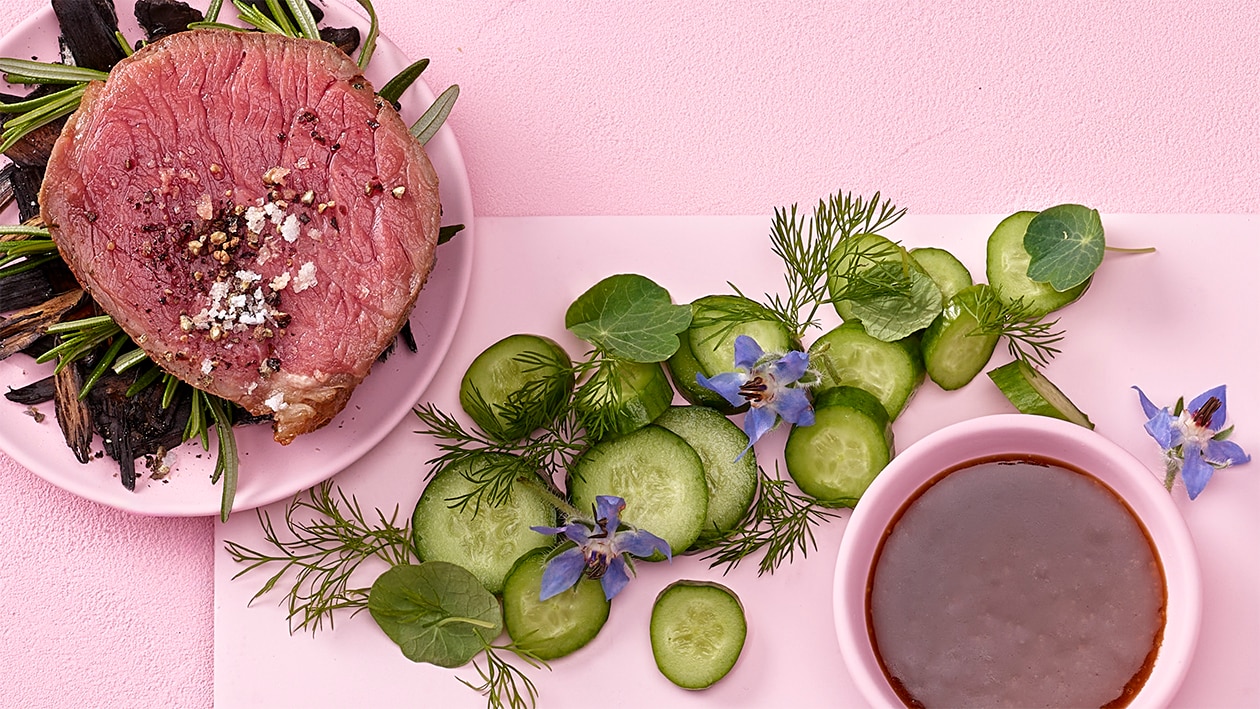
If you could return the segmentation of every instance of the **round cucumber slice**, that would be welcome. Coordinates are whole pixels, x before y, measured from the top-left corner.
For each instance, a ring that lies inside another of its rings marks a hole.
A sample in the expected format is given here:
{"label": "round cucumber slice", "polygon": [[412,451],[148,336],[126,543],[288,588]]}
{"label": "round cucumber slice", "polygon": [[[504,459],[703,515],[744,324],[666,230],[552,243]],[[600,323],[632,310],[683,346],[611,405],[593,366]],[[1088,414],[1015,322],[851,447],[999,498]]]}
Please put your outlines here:
{"label": "round cucumber slice", "polygon": [[662,427],[649,425],[624,436],[603,441],[593,446],[576,461],[569,471],[568,492],[577,510],[593,510],[597,495],[610,495],[624,498],[626,506],[621,518],[627,524],[652,533],[669,543],[673,554],[682,553],[698,539],[707,518],[708,490],[703,464],[698,454],[682,437]]}
{"label": "round cucumber slice", "polygon": [[531,530],[531,526],[555,526],[557,517],[554,506],[544,495],[524,485],[517,485],[504,503],[495,507],[484,501],[480,506],[452,507],[454,501],[471,493],[477,487],[468,478],[475,478],[489,466],[510,464],[514,456],[494,453],[485,453],[463,464],[452,465],[438,473],[428,482],[415,508],[412,518],[412,538],[418,556],[425,561],[445,561],[459,565],[475,575],[487,590],[497,594],[502,590],[505,578],[519,557],[532,549],[550,546],[554,539]]}
{"label": "round cucumber slice", "polygon": [[810,346],[810,362],[820,374],[819,390],[844,385],[859,387],[875,395],[884,406],[890,418],[895,419],[926,376],[921,354],[919,338],[913,335],[894,342],[885,342],[869,335],[860,322],[847,322],[823,335]]}
{"label": "round cucumber slice", "polygon": [[669,680],[682,688],[695,690],[710,687],[727,675],[736,663],[742,651],[747,636],[747,622],[741,602],[732,590],[718,583],[682,580],[669,585],[658,596],[653,607],[649,628],[653,655],[659,670]]}
{"label": "round cucumber slice", "polygon": [[748,408],[747,404],[735,408],[721,395],[699,384],[696,377],[697,373],[711,376],[705,372],[691,350],[689,335],[685,333],[680,338],[680,348],[666,362],[667,370],[675,388],[685,400],[695,405],[710,407],[727,415],[735,414]]}
{"label": "round cucumber slice", "polygon": [[647,425],[669,407],[673,400],[673,391],[660,363],[621,362],[610,368],[599,370],[578,388],[574,402],[579,419],[595,439],[626,434]]}
{"label": "round cucumber slice", "polygon": [[521,557],[507,577],[503,589],[503,604],[504,624],[509,635],[519,648],[544,661],[567,655],[586,645],[599,633],[608,618],[611,605],[598,581],[582,576],[573,587],[540,602],[542,578],[548,557],[546,550],[535,550]]}
{"label": "round cucumber slice", "polygon": [[905,249],[891,240],[876,234],[857,234],[836,246],[829,258],[828,267],[828,289],[836,312],[844,321],[852,321],[856,320],[850,301],[844,298],[849,279],[848,274],[855,270],[863,270],[877,263],[907,259],[913,267],[922,270],[914,260],[909,258]]}
{"label": "round cucumber slice", "polygon": [[922,340],[922,352],[928,376],[944,390],[955,390],[966,385],[987,366],[999,340],[999,335],[982,333],[974,315],[989,286],[984,284],[977,284],[964,289],[951,298],[940,314],[924,333]]}
{"label": "round cucumber slice", "polygon": [[[706,377],[734,370],[734,342],[740,334],[752,337],[765,352],[782,354],[799,348],[791,333],[783,323],[771,317],[764,307],[746,298],[732,295],[711,295],[693,302],[693,325],[687,332],[691,351]],[[718,321],[721,317],[729,320]]]}
{"label": "round cucumber slice", "polygon": [[960,290],[973,284],[973,279],[968,269],[951,253],[943,249],[931,247],[922,247],[909,250],[910,255],[932,279],[941,291],[944,300],[947,301]]}
{"label": "round cucumber slice", "polygon": [[561,346],[549,338],[528,334],[514,334],[494,343],[473,360],[461,381],[459,400],[464,410],[483,431],[501,441],[517,441],[551,420],[567,401],[574,387],[571,359]]}
{"label": "round cucumber slice", "polygon": [[1031,319],[1041,317],[1078,299],[1090,285],[1090,279],[1064,292],[1057,291],[1048,283],[1033,281],[1027,274],[1031,258],[1024,247],[1024,238],[1029,223],[1037,213],[1023,210],[1005,218],[994,230],[987,242],[986,276],[999,300],[1007,306],[1019,306]]}
{"label": "round cucumber slice", "polygon": [[743,518],[752,504],[758,484],[758,469],[754,450],[750,449],[742,458],[736,459],[748,446],[748,436],[729,419],[716,410],[698,406],[674,406],[663,413],[654,423],[679,435],[697,452],[703,465],[708,491],[708,510],[702,533],[693,548],[707,548],[729,535]]}
{"label": "round cucumber slice", "polygon": [[1094,425],[1086,415],[1070,401],[1066,395],[1038,370],[1022,361],[1016,360],[988,372],[988,375],[999,389],[1021,413],[1047,416],[1068,421],[1093,430]]}
{"label": "round cucumber slice", "polygon": [[870,393],[854,387],[843,386],[822,391],[815,400],[815,423],[810,426],[794,426],[789,434],[784,455],[789,474],[802,491],[824,503],[836,506],[853,506],[878,474],[891,460],[893,453],[893,433],[887,414],[878,400]]}

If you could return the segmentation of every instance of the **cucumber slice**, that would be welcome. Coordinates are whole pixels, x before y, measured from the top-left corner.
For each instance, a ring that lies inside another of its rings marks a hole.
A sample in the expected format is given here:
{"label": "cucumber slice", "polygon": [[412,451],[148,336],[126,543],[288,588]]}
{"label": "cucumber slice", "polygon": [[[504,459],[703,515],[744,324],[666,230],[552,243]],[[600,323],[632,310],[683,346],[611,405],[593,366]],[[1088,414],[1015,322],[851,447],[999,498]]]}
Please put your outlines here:
{"label": "cucumber slice", "polygon": [[1041,317],[1078,299],[1090,285],[1090,279],[1064,292],[1057,291],[1048,283],[1033,281],[1027,274],[1031,258],[1024,247],[1024,238],[1029,224],[1037,212],[1023,211],[1014,214],[1001,221],[987,241],[986,276],[1000,301],[1005,305],[1019,307],[1033,319]]}
{"label": "cucumber slice", "polygon": [[709,375],[703,369],[691,350],[689,334],[685,334],[679,338],[680,344],[679,349],[666,362],[667,370],[675,388],[684,399],[692,404],[712,408],[728,415],[734,414],[747,409],[749,406],[734,407],[722,396],[698,383],[696,375],[701,374]]}
{"label": "cucumber slice", "polygon": [[475,478],[491,464],[509,464],[513,456],[496,453],[484,453],[461,464],[452,465],[435,475],[427,484],[415,508],[412,518],[412,537],[417,555],[424,561],[445,561],[459,565],[475,575],[487,590],[497,594],[502,590],[505,578],[519,557],[533,549],[551,546],[552,538],[533,531],[530,526],[555,526],[557,517],[553,504],[542,494],[527,486],[517,484],[505,503],[495,506],[484,503],[475,508],[471,503],[462,510],[451,505],[453,501],[472,492],[476,486],[469,478]]}
{"label": "cucumber slice", "polygon": [[599,582],[583,576],[572,588],[540,602],[542,576],[549,556],[545,550],[535,550],[521,557],[506,578],[503,590],[503,611],[505,628],[516,646],[537,658],[546,661],[567,655],[586,645],[599,633],[608,618],[611,606]]}
{"label": "cucumber slice", "polygon": [[563,348],[553,340],[537,335],[515,334],[494,343],[473,360],[461,381],[459,400],[464,410],[482,430],[498,440],[512,442],[520,440],[552,419],[567,401],[575,385],[571,360]]}
{"label": "cucumber slice", "polygon": [[1023,361],[1016,360],[988,372],[990,378],[1013,405],[1022,413],[1047,416],[1068,421],[1092,430],[1095,424],[1078,408],[1044,375]]}
{"label": "cucumber slice", "polygon": [[786,443],[784,458],[789,474],[802,491],[824,503],[836,506],[853,506],[877,475],[891,460],[893,453],[893,434],[889,418],[881,403],[872,394],[854,387],[843,386],[824,390],[817,395],[815,402],[815,423],[810,426],[794,426]]}
{"label": "cucumber slice", "polygon": [[884,237],[876,234],[859,234],[851,237],[837,246],[829,257],[828,268],[828,288],[837,314],[845,321],[857,320],[851,302],[844,297],[848,284],[848,273],[856,266],[857,270],[864,270],[879,263],[904,261],[924,276],[928,275],[903,247]]}
{"label": "cucumber slice", "polygon": [[747,633],[747,624],[742,604],[732,590],[718,583],[682,580],[669,585],[658,595],[652,610],[649,631],[654,659],[660,672],[673,683],[685,689],[703,689],[711,686],[727,675],[734,666],[742,651]]}
{"label": "cucumber slice", "polygon": [[918,337],[913,335],[894,342],[884,342],[867,334],[861,323],[849,321],[821,336],[810,347],[811,364],[820,372],[820,389],[846,385],[859,387],[875,395],[884,406],[890,418],[895,419],[926,376]]}
{"label": "cucumber slice", "polygon": [[649,425],[622,437],[603,441],[593,446],[576,461],[569,471],[568,490],[575,507],[580,510],[593,510],[598,495],[611,495],[623,498],[627,504],[621,518],[626,524],[651,532],[669,543],[673,554],[682,553],[698,539],[707,518],[708,491],[703,464],[694,449],[680,436],[662,427]]}
{"label": "cucumber slice", "polygon": [[925,332],[922,341],[922,352],[928,376],[944,390],[955,390],[966,385],[988,365],[999,339],[999,334],[981,334],[976,318],[968,311],[967,306],[974,312],[988,285],[978,284],[963,289],[950,300],[937,318]]}
{"label": "cucumber slice", "polygon": [[[734,342],[739,335],[751,336],[766,353],[783,353],[800,348],[791,333],[783,323],[775,319],[760,305],[746,298],[732,295],[714,295],[701,298],[693,303],[693,325],[688,331],[690,349],[706,376],[711,377],[722,372],[732,371],[734,367]],[[714,320],[721,317],[735,318],[735,322]]]}
{"label": "cucumber slice", "polygon": [[612,367],[599,370],[578,388],[574,402],[578,418],[595,439],[627,434],[648,424],[671,405],[674,393],[660,363],[640,363],[619,361]]}
{"label": "cucumber slice", "polygon": [[947,301],[960,290],[973,284],[973,279],[968,269],[954,256],[944,249],[929,247],[911,249],[909,253],[919,265],[931,278],[942,292],[943,299]]}
{"label": "cucumber slice", "polygon": [[698,454],[703,465],[708,491],[708,510],[702,533],[694,546],[698,548],[707,548],[729,535],[743,518],[752,504],[758,483],[758,470],[755,453],[751,448],[741,459],[735,460],[748,446],[748,436],[729,419],[714,409],[696,406],[674,406],[664,413],[653,423],[672,431],[683,438]]}

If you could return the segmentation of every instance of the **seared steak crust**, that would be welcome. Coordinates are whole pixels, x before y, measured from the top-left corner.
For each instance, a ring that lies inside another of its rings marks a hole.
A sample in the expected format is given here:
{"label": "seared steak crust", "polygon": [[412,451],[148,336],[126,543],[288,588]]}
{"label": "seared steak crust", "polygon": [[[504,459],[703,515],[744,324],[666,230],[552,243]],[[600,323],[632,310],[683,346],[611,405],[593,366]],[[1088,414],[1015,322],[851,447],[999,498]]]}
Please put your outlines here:
{"label": "seared steak crust", "polygon": [[439,225],[438,179],[423,149],[389,103],[378,98],[353,61],[326,43],[256,33],[204,30],[176,34],[148,46],[117,65],[107,82],[92,85],[54,148],[41,195],[42,214],[65,260],[90,294],[151,357],[171,373],[201,389],[237,402],[256,415],[274,414],[276,440],[285,443],[332,420],[405,321],[432,267]]}

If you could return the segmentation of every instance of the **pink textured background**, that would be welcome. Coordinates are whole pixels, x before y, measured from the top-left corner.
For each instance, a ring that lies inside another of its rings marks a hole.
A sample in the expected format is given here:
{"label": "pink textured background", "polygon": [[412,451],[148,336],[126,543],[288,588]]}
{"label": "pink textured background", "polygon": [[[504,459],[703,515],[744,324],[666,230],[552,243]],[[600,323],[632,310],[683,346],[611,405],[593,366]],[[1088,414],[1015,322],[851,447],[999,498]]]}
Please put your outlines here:
{"label": "pink textured background", "polygon": [[[764,214],[777,205],[810,201],[839,188],[867,192],[878,189],[915,213],[1001,213],[1075,200],[1109,212],[1260,212],[1260,57],[1260,8],[1233,2],[1012,3],[942,0],[926,11],[919,2],[639,2],[631,4],[553,0],[494,2],[376,0],[384,32],[412,56],[433,58],[427,77],[436,88],[457,82],[464,91],[452,119],[467,161],[478,215],[603,214]],[[0,703],[24,706],[210,706],[212,697],[212,521],[138,518],[71,497],[0,456]],[[47,0],[9,0],[0,7],[0,28],[10,28]]]}

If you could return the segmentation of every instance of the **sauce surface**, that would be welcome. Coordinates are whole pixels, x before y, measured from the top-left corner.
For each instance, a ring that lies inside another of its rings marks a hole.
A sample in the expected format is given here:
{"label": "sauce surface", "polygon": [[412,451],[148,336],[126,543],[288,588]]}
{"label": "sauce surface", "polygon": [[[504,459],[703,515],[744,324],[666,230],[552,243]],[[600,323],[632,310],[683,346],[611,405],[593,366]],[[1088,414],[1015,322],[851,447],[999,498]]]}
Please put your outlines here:
{"label": "sauce surface", "polygon": [[1163,573],[1148,535],[1123,501],[1094,477],[1047,460],[1022,457],[973,462],[944,474],[908,504],[893,522],[876,557],[868,587],[868,620],[877,654],[892,685],[908,706],[1102,707],[1126,705],[1148,676],[1162,635],[1166,594]]}

